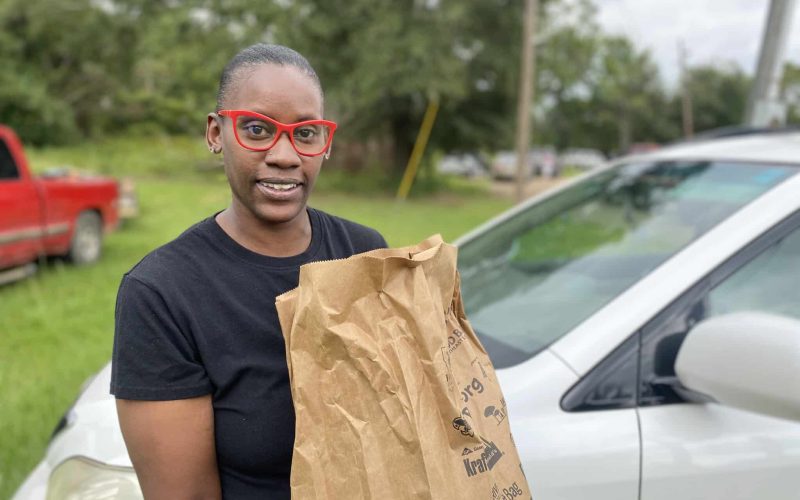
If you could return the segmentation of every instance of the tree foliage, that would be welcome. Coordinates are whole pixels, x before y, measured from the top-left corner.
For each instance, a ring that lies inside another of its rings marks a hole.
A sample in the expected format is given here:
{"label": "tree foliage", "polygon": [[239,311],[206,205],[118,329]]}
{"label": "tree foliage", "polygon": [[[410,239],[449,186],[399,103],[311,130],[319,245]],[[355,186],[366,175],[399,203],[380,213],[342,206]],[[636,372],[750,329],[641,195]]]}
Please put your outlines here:
{"label": "tree foliage", "polygon": [[[521,36],[522,3],[514,0],[130,0],[6,0],[0,6],[0,60],[5,70],[0,77],[0,121],[11,124],[26,141],[38,144],[63,143],[106,134],[131,133],[202,133],[205,114],[213,109],[217,82],[224,63],[242,47],[260,41],[284,43],[306,55],[319,73],[326,91],[326,114],[340,123],[337,156],[352,164],[368,162],[369,151],[397,170],[406,162],[427,105],[435,98],[441,107],[431,138],[430,149],[490,151],[512,147],[514,133]],[[536,142],[552,144],[560,149],[572,146],[595,147],[608,152],[625,150],[631,142],[672,140],[680,134],[680,102],[663,89],[652,57],[624,37],[603,35],[596,22],[596,11],[590,0],[542,0],[538,25],[536,97],[534,135]],[[739,121],[749,80],[738,69],[701,66],[690,71],[697,130]],[[790,67],[787,78],[798,73]]]}
{"label": "tree foliage", "polygon": [[[694,126],[695,131],[700,132],[742,123],[745,112],[745,108],[751,84],[751,79],[745,75],[741,69],[734,65],[726,65],[720,66],[704,65],[691,68],[688,72],[688,87],[693,104]],[[680,105],[678,96],[673,104],[678,110]]]}
{"label": "tree foliage", "polygon": [[787,63],[785,67],[783,82],[783,94],[788,106],[787,113],[787,123],[797,126],[800,125],[800,65]]}
{"label": "tree foliage", "polygon": [[569,50],[557,59],[579,61],[583,70],[579,76],[572,79],[570,86],[560,85],[546,112],[541,128],[547,133],[547,141],[560,149],[571,146],[596,148],[610,154],[625,153],[634,142],[661,142],[675,137],[674,117],[670,113],[669,99],[661,84],[657,68],[649,53],[638,49],[625,37],[609,36],[594,32],[582,35],[576,32],[566,32],[562,35],[571,39],[557,45],[560,51]]}

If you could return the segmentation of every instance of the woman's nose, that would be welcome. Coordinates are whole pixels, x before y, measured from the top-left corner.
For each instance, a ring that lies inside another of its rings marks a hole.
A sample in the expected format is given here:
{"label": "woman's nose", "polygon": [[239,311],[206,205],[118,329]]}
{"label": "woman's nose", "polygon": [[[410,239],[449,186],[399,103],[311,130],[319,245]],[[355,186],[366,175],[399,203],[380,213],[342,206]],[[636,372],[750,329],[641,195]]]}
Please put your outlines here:
{"label": "woman's nose", "polygon": [[291,168],[299,165],[301,160],[300,156],[292,144],[287,134],[283,133],[273,147],[268,150],[265,158],[266,164],[277,166],[283,168]]}

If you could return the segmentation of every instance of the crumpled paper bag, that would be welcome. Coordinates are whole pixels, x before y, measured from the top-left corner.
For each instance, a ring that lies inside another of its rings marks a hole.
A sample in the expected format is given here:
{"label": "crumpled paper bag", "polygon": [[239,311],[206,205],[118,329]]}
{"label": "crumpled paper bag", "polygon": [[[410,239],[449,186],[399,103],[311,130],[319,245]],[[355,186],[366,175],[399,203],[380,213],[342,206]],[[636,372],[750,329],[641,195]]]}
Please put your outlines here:
{"label": "crumpled paper bag", "polygon": [[301,267],[299,287],[278,297],[276,303],[285,340],[293,400],[297,419],[291,476],[292,498],[297,500],[416,499],[490,500],[531,499],[530,493],[510,431],[506,405],[489,358],[464,315],[456,266],[457,249],[434,236],[413,247],[375,250],[346,259],[314,263]]}

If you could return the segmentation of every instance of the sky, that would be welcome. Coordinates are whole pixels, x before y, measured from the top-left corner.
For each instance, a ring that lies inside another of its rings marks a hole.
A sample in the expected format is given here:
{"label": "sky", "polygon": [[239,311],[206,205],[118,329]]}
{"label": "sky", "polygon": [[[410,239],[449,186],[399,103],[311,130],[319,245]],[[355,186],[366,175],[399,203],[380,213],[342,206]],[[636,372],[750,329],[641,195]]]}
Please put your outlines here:
{"label": "sky", "polygon": [[[747,74],[754,75],[770,0],[593,0],[598,9],[598,19],[605,32],[626,34],[639,48],[648,48],[659,67],[664,82],[670,87],[674,87],[678,79],[678,44],[680,40],[686,45],[688,65],[737,63]],[[796,5],[786,50],[786,58],[800,65],[800,5]]]}

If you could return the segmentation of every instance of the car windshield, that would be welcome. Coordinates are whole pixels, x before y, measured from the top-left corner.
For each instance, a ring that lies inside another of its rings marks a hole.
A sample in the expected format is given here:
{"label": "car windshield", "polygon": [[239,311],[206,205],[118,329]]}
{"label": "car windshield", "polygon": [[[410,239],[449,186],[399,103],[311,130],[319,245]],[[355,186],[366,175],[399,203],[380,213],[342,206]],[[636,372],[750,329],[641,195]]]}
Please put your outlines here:
{"label": "car windshield", "polygon": [[623,164],[586,179],[552,197],[532,206],[461,246],[459,250],[459,265],[465,309],[472,325],[498,368],[515,365],[531,357],[565,334],[676,253],[746,204],[798,171],[794,167],[735,163],[669,162]]}

